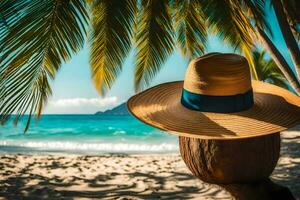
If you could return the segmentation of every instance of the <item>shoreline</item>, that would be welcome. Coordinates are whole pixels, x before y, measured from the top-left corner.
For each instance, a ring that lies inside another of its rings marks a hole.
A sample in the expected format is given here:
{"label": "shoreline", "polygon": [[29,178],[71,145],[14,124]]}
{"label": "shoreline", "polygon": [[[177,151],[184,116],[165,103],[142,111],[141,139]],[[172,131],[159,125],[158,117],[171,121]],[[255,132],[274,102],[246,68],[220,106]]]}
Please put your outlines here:
{"label": "shoreline", "polygon": [[44,151],[40,150],[42,151],[31,151],[27,153],[25,152],[22,153],[18,151],[15,152],[11,151],[9,153],[7,152],[1,152],[0,150],[0,157],[3,156],[15,155],[18,156],[96,156],[94,157],[101,156],[128,156],[135,156],[152,155],[157,155],[155,156],[163,155],[161,156],[168,155],[179,155],[179,150],[177,151],[163,152],[145,152],[147,151],[139,152],[129,152],[125,153],[121,152],[110,152],[112,153],[106,152],[76,152],[72,151],[68,152],[56,151]]}

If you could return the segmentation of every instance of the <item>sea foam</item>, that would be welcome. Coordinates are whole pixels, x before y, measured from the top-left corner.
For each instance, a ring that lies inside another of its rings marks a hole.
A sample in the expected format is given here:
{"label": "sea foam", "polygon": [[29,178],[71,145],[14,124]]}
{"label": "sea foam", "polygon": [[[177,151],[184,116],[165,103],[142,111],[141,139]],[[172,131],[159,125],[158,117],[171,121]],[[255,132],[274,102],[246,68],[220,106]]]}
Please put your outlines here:
{"label": "sea foam", "polygon": [[39,151],[43,150],[44,151],[60,151],[65,152],[63,151],[78,152],[87,152],[85,151],[93,152],[116,153],[122,152],[125,153],[142,152],[140,153],[151,152],[157,153],[162,152],[178,152],[178,144],[166,143],[145,144],[141,143],[86,143],[66,141],[26,141],[6,140],[2,140],[0,143],[0,150],[5,147],[18,147],[25,148],[29,151],[35,151],[35,150]]}

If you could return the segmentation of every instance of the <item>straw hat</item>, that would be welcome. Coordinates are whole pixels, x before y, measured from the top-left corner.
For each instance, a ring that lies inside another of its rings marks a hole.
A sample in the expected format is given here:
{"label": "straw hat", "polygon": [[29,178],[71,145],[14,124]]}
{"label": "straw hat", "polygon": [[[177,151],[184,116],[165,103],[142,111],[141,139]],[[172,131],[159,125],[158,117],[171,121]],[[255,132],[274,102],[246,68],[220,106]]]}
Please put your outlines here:
{"label": "straw hat", "polygon": [[269,134],[285,130],[300,123],[300,98],[288,91],[279,87],[266,83],[258,81],[251,81],[251,77],[248,62],[244,57],[234,54],[210,53],[191,61],[186,72],[184,81],[171,82],[162,84],[151,88],[140,93],[130,98],[127,104],[130,112],[141,121],[155,127],[180,136],[191,137],[205,139],[234,139],[245,138]]}

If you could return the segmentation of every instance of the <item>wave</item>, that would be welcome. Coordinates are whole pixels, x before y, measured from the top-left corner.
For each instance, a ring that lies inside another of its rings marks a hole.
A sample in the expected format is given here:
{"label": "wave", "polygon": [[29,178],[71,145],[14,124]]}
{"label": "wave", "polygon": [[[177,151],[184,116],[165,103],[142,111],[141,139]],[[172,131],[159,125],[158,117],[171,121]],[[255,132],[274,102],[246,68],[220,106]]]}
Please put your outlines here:
{"label": "wave", "polygon": [[111,134],[113,135],[125,135],[126,133],[126,131],[121,131],[123,130],[119,131],[116,131]]}
{"label": "wave", "polygon": [[29,151],[41,151],[48,152],[46,151],[77,152],[92,152],[115,153],[137,153],[142,152],[140,153],[151,152],[156,153],[173,152],[177,152],[179,148],[177,144],[171,143],[156,143],[152,144],[140,143],[91,143],[63,141],[27,141],[5,140],[0,140],[0,151],[8,151],[9,148],[11,152],[15,150],[13,149],[25,148]]}

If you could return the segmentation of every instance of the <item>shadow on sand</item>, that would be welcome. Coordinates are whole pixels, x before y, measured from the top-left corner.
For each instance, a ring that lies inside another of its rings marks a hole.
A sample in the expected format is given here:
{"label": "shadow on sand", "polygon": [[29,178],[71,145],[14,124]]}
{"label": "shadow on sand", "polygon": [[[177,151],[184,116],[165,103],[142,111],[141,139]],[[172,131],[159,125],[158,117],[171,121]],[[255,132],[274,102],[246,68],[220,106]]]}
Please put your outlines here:
{"label": "shadow on sand", "polygon": [[[87,166],[92,165],[94,159],[98,158],[94,156],[80,156],[72,160],[80,159],[79,162],[66,163],[63,157],[56,156],[47,158],[47,164],[43,163],[40,159],[36,159],[33,163],[28,163],[17,172],[13,171],[14,166],[20,164],[19,156],[2,156],[1,160],[6,162],[0,162],[0,168],[5,170],[0,172],[0,176],[5,178],[0,180],[0,198],[9,199],[72,199],[76,198],[91,199],[192,199],[191,194],[203,196],[217,197],[219,193],[225,194],[222,190],[204,183],[192,185],[191,184],[185,185],[180,183],[193,180],[197,183],[199,181],[186,170],[186,172],[176,172],[172,169],[166,170],[159,168],[159,173],[170,173],[170,176],[162,176],[153,169],[149,173],[141,172],[137,169],[130,172],[120,172],[116,169],[113,171],[100,175],[96,170],[95,174],[99,174],[92,178],[85,178],[78,174],[68,176],[67,180],[61,176],[50,175],[51,178],[45,174],[41,175],[41,173],[37,174],[34,169],[39,168],[48,171],[63,170],[67,170],[76,168],[85,172]],[[169,180],[178,183],[174,188],[168,188]],[[123,183],[119,181],[117,185],[115,182],[119,177],[125,178]],[[113,155],[112,157],[118,158],[127,157],[123,155]],[[159,165],[158,160],[151,161],[152,164]],[[140,187],[141,181],[146,187]],[[86,161],[85,167],[81,164]],[[219,199],[224,199],[222,195]],[[30,156],[23,155],[25,158]],[[107,165],[103,164],[104,168]]]}
{"label": "shadow on sand", "polygon": [[[102,183],[112,179],[112,177],[119,175],[118,173],[113,173],[106,175],[100,175],[92,179],[86,179],[75,176],[72,176],[71,181],[63,184],[64,180],[58,177],[49,178],[42,176],[28,173],[28,169],[32,166],[28,166],[21,171],[20,175],[11,177],[5,180],[0,180],[0,196],[6,199],[63,199],[86,198],[95,198],[99,199],[103,198],[112,199],[184,199],[190,199],[190,193],[197,193],[201,196],[201,193],[208,193],[209,187],[202,188],[187,186],[180,186],[179,190],[166,192],[167,191],[162,191],[164,186],[167,184],[166,179],[158,176],[138,172],[123,174],[131,177],[144,177],[146,181],[152,181],[157,184],[149,191],[131,191],[137,189],[137,184],[135,183],[123,185],[108,184]],[[192,175],[183,173],[173,173],[172,177],[179,181],[195,179]],[[72,189],[69,187],[74,187],[78,181],[84,182],[88,186],[88,190],[78,188]],[[27,183],[32,180],[38,183],[37,184],[28,186]],[[215,196],[218,191],[210,192],[210,196]],[[58,168],[62,166],[54,166]]]}
{"label": "shadow on sand", "polygon": [[277,165],[272,175],[272,180],[275,183],[285,186],[287,186],[296,198],[296,199],[300,199],[300,145],[300,136],[296,136],[292,138],[282,138],[281,156]]}
{"label": "shadow on sand", "polygon": [[[61,176],[55,175],[50,178],[45,174],[37,174],[32,171],[37,168],[45,169],[45,171],[68,170],[71,168],[81,170],[87,170],[82,168],[82,163],[86,162],[86,166],[92,165],[98,158],[94,156],[80,156],[80,162],[61,162],[65,157],[50,157],[50,162],[44,163],[38,159],[21,167],[17,174],[13,168],[20,165],[20,161],[17,156],[1,156],[0,163],[0,198],[9,199],[72,199],[76,198],[117,199],[191,199],[196,196],[201,197],[208,197],[211,199],[223,199],[227,196],[221,188],[213,187],[198,180],[191,175],[187,169],[184,171],[178,171],[170,165],[167,169],[160,169],[160,173],[169,173],[169,176],[162,176],[154,169],[147,173],[135,168],[133,170],[125,172],[120,172],[117,167],[113,170],[109,172],[103,173],[94,172],[95,176],[92,178],[88,178],[75,173],[71,176],[68,176],[67,180]],[[292,138],[283,138],[282,143],[280,160],[271,178],[275,183],[288,187],[296,198],[300,200],[300,140],[298,135]],[[176,183],[176,188],[168,188],[170,179]],[[114,182],[119,177],[124,177],[124,182],[119,183]],[[186,185],[181,183],[187,182],[192,180],[195,182]],[[140,187],[141,183],[148,186],[144,187]],[[182,162],[179,158],[175,162]],[[122,158],[122,156],[117,156],[117,158]],[[159,167],[159,163],[154,164]],[[155,162],[159,162],[158,158]]]}

